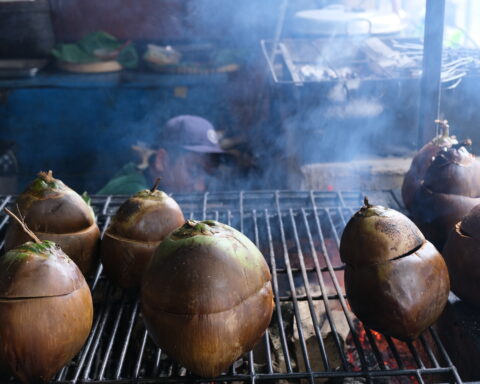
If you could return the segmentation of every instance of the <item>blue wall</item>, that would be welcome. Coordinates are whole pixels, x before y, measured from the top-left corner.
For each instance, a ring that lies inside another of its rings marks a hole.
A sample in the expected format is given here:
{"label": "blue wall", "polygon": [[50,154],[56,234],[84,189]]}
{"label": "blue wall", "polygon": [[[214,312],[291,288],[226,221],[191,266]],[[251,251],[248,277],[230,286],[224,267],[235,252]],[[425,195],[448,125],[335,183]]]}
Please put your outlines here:
{"label": "blue wall", "polygon": [[221,92],[227,80],[227,76],[222,74],[196,76],[184,75],[143,75],[126,80],[112,75],[55,75],[40,75],[34,79],[15,81],[0,81],[0,138],[16,142],[16,153],[20,166],[20,189],[41,170],[53,169],[55,175],[63,180],[74,189],[95,192],[126,162],[134,158],[129,147],[139,141],[148,142],[167,119],[179,114],[196,114],[211,120],[215,125],[226,106]]}

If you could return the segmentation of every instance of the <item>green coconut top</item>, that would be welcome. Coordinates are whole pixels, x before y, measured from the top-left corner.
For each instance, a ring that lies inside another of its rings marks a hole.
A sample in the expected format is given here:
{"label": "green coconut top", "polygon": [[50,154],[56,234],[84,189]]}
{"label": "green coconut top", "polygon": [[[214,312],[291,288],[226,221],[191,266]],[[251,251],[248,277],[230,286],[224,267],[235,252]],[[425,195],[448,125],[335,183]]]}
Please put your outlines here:
{"label": "green coconut top", "polygon": [[138,192],[134,195],[131,197],[135,198],[146,199],[158,201],[163,201],[169,198],[169,197],[166,193],[162,191],[157,189],[160,182],[160,178],[157,178],[152,188],[150,189],[146,189]]}
{"label": "green coconut top", "polygon": [[121,205],[113,217],[106,233],[113,235],[136,241],[151,242],[157,242],[161,240],[172,231],[182,225],[185,221],[182,211],[176,201],[164,192],[156,189],[160,180],[159,178],[151,189],[147,189],[139,192],[128,199]]}
{"label": "green coconut top", "polygon": [[229,226],[213,220],[198,221],[192,220],[187,220],[184,225],[172,232],[169,236],[164,239],[160,253],[172,253],[179,248],[186,248],[195,245],[201,245],[212,246],[216,248],[221,249],[227,254],[240,263],[243,267],[255,270],[264,264],[264,257],[258,249],[244,234]]}
{"label": "green coconut top", "polygon": [[67,295],[85,284],[84,277],[74,262],[54,242],[39,240],[23,221],[7,209],[4,210],[10,215],[33,240],[8,251],[0,260],[0,300],[14,300],[38,298]]}
{"label": "green coconut top", "polygon": [[[270,281],[271,277],[268,266],[261,252],[245,235],[229,226],[212,220],[200,221],[188,220],[184,225],[170,233],[159,245],[145,273],[141,293],[150,297],[148,303],[153,303],[158,310],[180,314],[201,314],[221,312],[232,308],[263,289]],[[158,291],[166,294],[158,295]]]}
{"label": "green coconut top", "polygon": [[53,178],[53,174],[51,170],[47,172],[39,172],[38,177],[31,182],[27,188],[26,192],[39,196],[39,197],[54,193],[60,193],[72,190],[66,186],[61,180]]}
{"label": "green coconut top", "polygon": [[40,172],[35,180],[33,180],[24,192],[19,195],[15,204],[18,209],[18,214],[23,217],[30,229],[36,232],[51,233],[60,234],[77,232],[86,229],[95,223],[95,216],[93,210],[81,196],[58,179],[53,178],[52,171],[47,172]]}
{"label": "green coconut top", "polygon": [[38,257],[42,257],[47,258],[52,256],[58,249],[57,244],[51,241],[45,240],[39,243],[33,242],[29,242],[25,243],[6,253],[4,257],[7,260],[14,262],[17,258],[20,259],[26,258],[33,254]]}
{"label": "green coconut top", "polygon": [[160,190],[158,190],[158,186],[160,182],[161,178],[157,178],[152,188],[150,189],[146,189],[138,192],[131,197],[133,198],[148,199],[150,200],[163,201],[169,197],[166,193]]}

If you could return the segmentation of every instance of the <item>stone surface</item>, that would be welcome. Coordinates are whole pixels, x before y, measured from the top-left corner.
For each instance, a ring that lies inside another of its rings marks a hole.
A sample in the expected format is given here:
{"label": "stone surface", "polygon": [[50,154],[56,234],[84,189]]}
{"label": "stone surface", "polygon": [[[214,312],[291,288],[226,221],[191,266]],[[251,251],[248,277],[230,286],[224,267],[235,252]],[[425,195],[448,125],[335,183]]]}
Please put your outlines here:
{"label": "stone surface", "polygon": [[[325,371],[318,341],[315,331],[312,315],[307,301],[298,302],[300,319],[304,338],[306,343],[310,363],[312,371]],[[328,359],[331,369],[335,369],[341,366],[341,356],[328,320],[323,301],[314,301],[315,316],[316,316]],[[329,303],[332,315],[332,320],[335,325],[340,341],[340,346],[345,352],[345,343],[350,330],[343,311],[337,302],[332,300]],[[302,351],[298,326],[296,320],[292,319],[294,321],[293,328],[293,340],[297,364],[299,372],[305,372],[306,369]]]}
{"label": "stone surface", "polygon": [[302,188],[306,189],[323,190],[379,190],[396,189],[401,188],[404,176],[411,164],[411,158],[403,157],[386,157],[346,162],[319,163],[303,165],[301,169],[303,175]]}

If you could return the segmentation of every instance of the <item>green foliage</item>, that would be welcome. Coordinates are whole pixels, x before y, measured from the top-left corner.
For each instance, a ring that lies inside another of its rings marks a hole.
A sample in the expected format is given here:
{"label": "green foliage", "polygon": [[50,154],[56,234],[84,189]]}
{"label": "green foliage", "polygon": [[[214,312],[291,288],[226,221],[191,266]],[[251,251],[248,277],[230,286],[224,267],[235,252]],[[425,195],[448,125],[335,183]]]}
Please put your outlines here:
{"label": "green foliage", "polygon": [[[89,63],[100,62],[103,61],[94,54],[95,50],[100,50],[105,53],[114,51],[121,47],[123,43],[119,41],[113,36],[103,31],[87,34],[76,44],[60,44],[52,50],[52,54],[59,60],[72,63]],[[116,59],[124,68],[133,68],[137,66],[138,62],[138,55],[134,46],[131,44],[121,50]]]}
{"label": "green foliage", "polygon": [[79,46],[75,44],[61,44],[52,50],[52,54],[58,59],[62,61],[73,63],[77,63],[81,64],[86,63],[99,62],[100,60],[86,52]]}
{"label": "green foliage", "polygon": [[81,196],[83,200],[87,203],[88,206],[91,206],[91,198],[88,193],[87,191],[84,191]]}
{"label": "green foliage", "polygon": [[48,182],[43,179],[44,178],[38,177],[31,183],[29,187],[29,191],[35,194],[42,194],[49,190],[56,189],[61,189],[61,185],[60,185],[54,180]]}

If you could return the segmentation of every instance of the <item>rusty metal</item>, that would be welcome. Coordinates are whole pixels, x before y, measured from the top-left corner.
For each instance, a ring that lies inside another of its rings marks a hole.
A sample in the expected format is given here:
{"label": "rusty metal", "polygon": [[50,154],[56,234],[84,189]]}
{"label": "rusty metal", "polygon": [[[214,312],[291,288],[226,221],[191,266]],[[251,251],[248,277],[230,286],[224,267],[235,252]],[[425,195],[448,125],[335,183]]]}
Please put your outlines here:
{"label": "rusty metal", "polygon": [[[53,382],[62,383],[135,383],[274,382],[282,379],[294,383],[306,382],[314,383],[321,379],[338,380],[357,378],[371,383],[462,382],[446,351],[434,330],[427,330],[417,341],[407,344],[364,328],[349,309],[341,277],[344,267],[338,256],[338,246],[343,228],[350,217],[362,204],[363,194],[358,192],[287,191],[262,191],[258,192],[234,192],[173,195],[182,208],[186,217],[198,219],[214,219],[236,227],[254,241],[264,255],[271,269],[276,309],[269,328],[257,347],[235,363],[230,369],[218,378],[206,380],[193,375],[170,359],[165,353],[154,345],[143,325],[137,294],[112,287],[103,275],[101,266],[88,279],[94,297],[95,313],[93,328],[85,346],[72,362],[61,370]],[[103,235],[112,215],[127,196],[92,196],[92,203]],[[395,208],[399,208],[396,196],[389,192],[375,192],[368,195],[377,202]],[[319,304],[324,308],[325,321],[332,337],[332,345],[327,347],[322,333],[318,309]],[[347,323],[349,336],[345,346],[338,331],[341,325],[333,314],[342,313]],[[14,205],[15,197],[3,195],[0,199],[0,208]],[[0,216],[0,233],[3,238],[9,217]],[[295,325],[298,331],[298,341],[292,349],[292,330]],[[320,355],[317,361],[312,360],[315,355]],[[335,364],[335,356],[339,356],[339,361]],[[279,361],[277,355],[284,355]]]}

